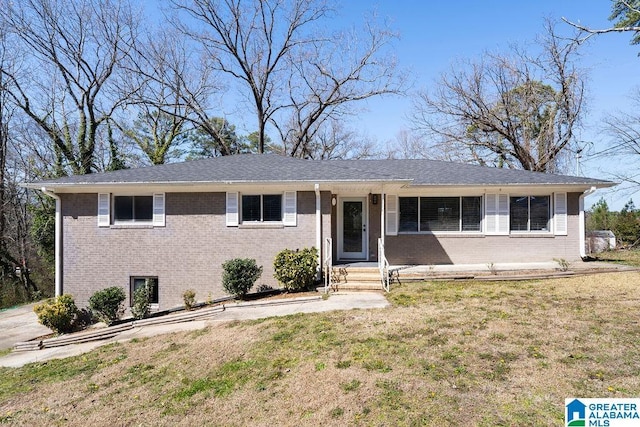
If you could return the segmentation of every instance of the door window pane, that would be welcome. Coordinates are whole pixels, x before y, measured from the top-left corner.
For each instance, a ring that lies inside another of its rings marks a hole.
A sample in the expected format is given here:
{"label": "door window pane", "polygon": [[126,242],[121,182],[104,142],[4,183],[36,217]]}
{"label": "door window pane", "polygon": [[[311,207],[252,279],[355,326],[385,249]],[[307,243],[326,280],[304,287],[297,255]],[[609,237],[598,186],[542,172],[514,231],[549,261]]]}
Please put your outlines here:
{"label": "door window pane", "polygon": [[363,251],[363,203],[358,201],[343,201],[343,252],[352,253],[359,253]]}

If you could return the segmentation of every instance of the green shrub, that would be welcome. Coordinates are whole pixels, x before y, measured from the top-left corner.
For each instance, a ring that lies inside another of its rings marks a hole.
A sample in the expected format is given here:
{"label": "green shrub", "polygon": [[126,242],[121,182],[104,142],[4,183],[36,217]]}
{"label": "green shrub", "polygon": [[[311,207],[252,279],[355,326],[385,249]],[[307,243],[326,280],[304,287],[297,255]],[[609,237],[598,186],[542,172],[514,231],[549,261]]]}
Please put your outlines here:
{"label": "green shrub", "polygon": [[237,258],[226,261],[222,266],[224,271],[222,280],[224,289],[230,294],[236,297],[244,297],[261,275],[263,270],[262,266],[257,266],[255,259],[241,258]]}
{"label": "green shrub", "polygon": [[138,288],[134,291],[133,300],[133,305],[131,309],[132,314],[135,319],[140,319],[144,318],[148,316],[150,312],[151,286],[148,280],[146,280],[145,285]]}
{"label": "green shrub", "polygon": [[196,293],[192,289],[188,289],[183,293],[183,297],[184,305],[187,310],[192,310],[195,304],[195,297]]}
{"label": "green shrub", "polygon": [[292,291],[305,289],[313,285],[316,278],[318,263],[318,253],[316,248],[312,247],[294,251],[289,249],[286,249],[278,253],[274,261],[274,276],[282,285],[288,291]]}
{"label": "green shrub", "polygon": [[61,296],[47,300],[34,306],[34,311],[37,315],[40,323],[58,333],[64,333],[73,331],[74,321],[78,309],[72,296],[68,294],[63,294]]}
{"label": "green shrub", "polygon": [[121,317],[124,312],[124,302],[126,298],[124,290],[120,287],[114,286],[95,292],[89,299],[89,307],[98,319],[110,325]]}

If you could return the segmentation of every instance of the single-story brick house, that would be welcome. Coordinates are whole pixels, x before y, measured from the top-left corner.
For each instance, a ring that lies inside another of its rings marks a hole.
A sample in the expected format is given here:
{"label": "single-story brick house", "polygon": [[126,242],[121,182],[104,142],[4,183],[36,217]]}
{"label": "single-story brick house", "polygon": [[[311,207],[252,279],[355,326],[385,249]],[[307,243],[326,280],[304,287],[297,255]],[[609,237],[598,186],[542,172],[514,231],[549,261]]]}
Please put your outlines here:
{"label": "single-story brick house", "polygon": [[276,286],[272,266],[275,255],[284,248],[320,247],[320,261],[330,258],[332,263],[360,261],[379,262],[386,260],[392,265],[465,264],[548,261],[558,258],[578,261],[584,254],[584,196],[597,189],[615,184],[609,181],[427,160],[304,160],[269,154],[230,156],[27,183],[26,187],[43,191],[56,199],[56,293],[71,293],[82,306],[97,289],[117,285],[123,286],[128,294],[146,278],[155,282],[154,302],[162,309],[180,305],[185,289],[194,289],[199,300],[223,296],[221,263],[235,257],[252,257],[265,268],[259,284]]}

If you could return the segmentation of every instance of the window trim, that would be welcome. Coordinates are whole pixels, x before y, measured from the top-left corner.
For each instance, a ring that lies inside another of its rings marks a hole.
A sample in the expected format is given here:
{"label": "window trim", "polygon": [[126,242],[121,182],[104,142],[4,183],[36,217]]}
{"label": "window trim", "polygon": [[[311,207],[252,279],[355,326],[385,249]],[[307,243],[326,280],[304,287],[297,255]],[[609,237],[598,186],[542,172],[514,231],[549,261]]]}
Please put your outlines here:
{"label": "window trim", "polygon": [[[166,193],[162,192],[154,193],[98,193],[97,226],[103,228],[146,228],[165,227],[166,223]],[[142,221],[130,220],[132,221],[117,221],[115,218],[115,197],[151,197],[151,219]]]}
{"label": "window trim", "polygon": [[[113,207],[111,214],[111,225],[152,225],[154,221],[154,194],[136,194],[132,195],[116,194],[112,194],[111,199],[111,204]],[[116,199],[120,197],[128,197],[132,198],[132,215],[135,216],[135,199],[144,197],[151,199],[151,203],[150,218],[143,220],[136,220],[134,216],[131,220],[120,220],[116,219]]]}
{"label": "window trim", "polygon": [[[284,220],[284,193],[261,193],[257,194],[253,193],[239,193],[239,224],[282,224]],[[260,198],[260,220],[244,220],[243,218],[244,196],[251,197],[256,197],[256,196]],[[280,219],[278,220],[268,221],[264,219],[265,214],[264,207],[265,209],[264,196],[280,196]]]}
{"label": "window trim", "polygon": [[[426,196],[418,195],[398,195],[396,197],[397,215],[397,235],[447,235],[451,236],[460,235],[468,236],[475,235],[484,235],[485,207],[484,195],[430,195]],[[420,224],[421,202],[421,198],[457,198],[459,207],[458,224],[458,231],[444,231],[420,230]],[[462,229],[463,207],[463,197],[480,198],[479,214],[480,218],[479,225],[479,230],[465,231]],[[401,198],[418,198],[417,209],[417,231],[402,231],[400,228],[400,219],[401,215],[400,202]]]}
{"label": "window trim", "polygon": [[[225,224],[227,227],[248,228],[268,228],[293,227],[297,226],[297,191],[293,190],[287,190],[278,192],[250,192],[244,193],[237,191],[225,193],[225,210],[226,208]],[[281,198],[281,219],[278,221],[242,221],[242,196],[261,196],[261,215],[263,219],[263,206],[264,196],[275,196],[279,195]]]}

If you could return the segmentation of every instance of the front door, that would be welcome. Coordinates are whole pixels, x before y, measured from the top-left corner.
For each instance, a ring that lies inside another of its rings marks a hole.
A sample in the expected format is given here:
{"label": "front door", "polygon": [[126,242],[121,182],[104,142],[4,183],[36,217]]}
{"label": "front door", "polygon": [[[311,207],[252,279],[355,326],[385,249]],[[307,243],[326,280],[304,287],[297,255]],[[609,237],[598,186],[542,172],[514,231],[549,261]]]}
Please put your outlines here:
{"label": "front door", "polygon": [[344,259],[352,259],[367,260],[367,245],[368,241],[367,224],[367,197],[353,198],[344,198],[340,199],[339,210],[339,258]]}

